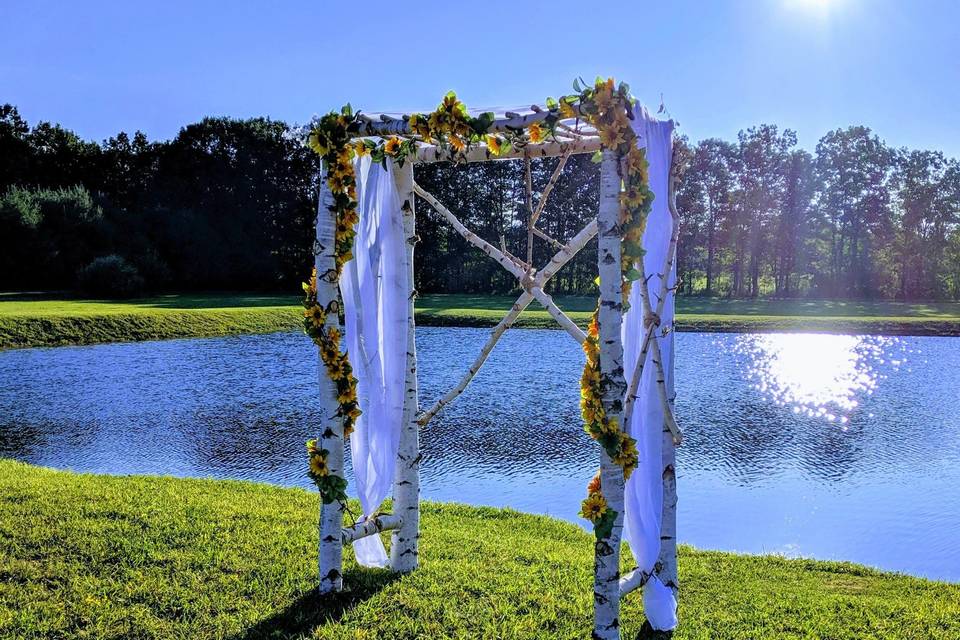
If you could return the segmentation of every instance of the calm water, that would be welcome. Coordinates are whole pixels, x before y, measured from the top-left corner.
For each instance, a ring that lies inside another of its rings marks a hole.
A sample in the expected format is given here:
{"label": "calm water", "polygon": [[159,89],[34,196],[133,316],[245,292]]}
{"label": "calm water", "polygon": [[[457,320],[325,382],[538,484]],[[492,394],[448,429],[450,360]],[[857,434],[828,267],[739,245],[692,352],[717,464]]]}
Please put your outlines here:
{"label": "calm water", "polygon": [[[678,415],[688,437],[678,453],[680,540],[700,547],[843,559],[940,579],[960,579],[960,338],[896,338],[793,334],[772,335],[683,333],[677,336]],[[317,422],[315,349],[301,334],[266,335],[0,352],[0,454],[37,464],[107,473],[150,473],[252,479],[305,487],[303,442]],[[574,520],[585,485],[596,468],[597,449],[579,425],[577,384],[582,358],[578,346],[562,331],[509,331],[469,389],[423,433],[423,493],[426,498],[508,506]],[[418,331],[422,405],[428,405],[457,380],[487,335],[486,329],[423,328]]]}

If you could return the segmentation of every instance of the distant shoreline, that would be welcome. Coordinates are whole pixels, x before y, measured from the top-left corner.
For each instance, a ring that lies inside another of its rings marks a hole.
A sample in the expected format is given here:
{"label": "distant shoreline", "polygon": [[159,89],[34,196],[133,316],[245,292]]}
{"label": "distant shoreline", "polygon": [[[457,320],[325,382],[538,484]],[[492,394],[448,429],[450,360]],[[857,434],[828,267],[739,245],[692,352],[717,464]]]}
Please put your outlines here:
{"label": "distant shoreline", "polygon": [[[268,333],[298,329],[301,325],[301,309],[293,296],[250,294],[182,294],[127,301],[90,301],[8,296],[0,297],[0,349],[6,349]],[[713,299],[680,299],[675,330],[685,332],[805,332],[915,336],[960,336],[960,303],[869,303],[814,301],[733,301]],[[418,326],[494,327],[514,302],[512,297],[457,294],[425,296],[418,300],[416,319]],[[560,297],[556,300],[581,327],[589,322],[593,300],[588,297]],[[555,322],[543,309],[531,307],[515,323],[516,328],[556,328]]]}

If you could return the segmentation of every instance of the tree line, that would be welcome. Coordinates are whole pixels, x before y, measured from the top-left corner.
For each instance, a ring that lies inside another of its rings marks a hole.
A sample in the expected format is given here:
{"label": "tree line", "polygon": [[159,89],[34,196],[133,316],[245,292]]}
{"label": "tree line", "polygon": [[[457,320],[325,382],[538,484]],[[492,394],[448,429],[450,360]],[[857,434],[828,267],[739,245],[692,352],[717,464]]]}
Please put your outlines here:
{"label": "tree line", "polygon": [[831,131],[820,139],[813,154],[798,148],[795,132],[767,124],[741,131],[735,143],[711,138],[695,145],[681,144],[681,161],[687,171],[677,197],[683,220],[679,270],[684,275],[685,291],[736,296],[770,295],[785,297],[804,295],[845,298],[928,299],[960,299],[960,163],[940,152],[891,148],[864,125]]}
{"label": "tree line", "polygon": [[[43,122],[30,127],[11,104],[0,107],[0,290],[80,290],[103,295],[176,290],[293,291],[310,266],[319,163],[286,123],[268,119],[207,118],[184,127],[172,141],[150,141],[141,133],[120,133],[100,143],[86,141],[59,125]],[[683,177],[677,199],[682,221],[678,264],[683,293],[743,297],[757,296],[960,300],[960,163],[939,152],[891,148],[865,126],[855,126],[826,133],[812,154],[798,147],[795,133],[770,124],[742,130],[735,141],[678,139],[674,161]],[[458,166],[445,163],[417,166],[416,179],[480,235],[518,255],[525,255],[525,196],[523,163],[505,161]],[[422,292],[509,293],[516,280],[472,248],[423,202],[418,203],[417,289]],[[539,224],[552,239],[563,243],[596,215],[598,168],[588,156],[573,156],[564,169]],[[586,293],[594,290],[595,247],[588,246],[551,283],[553,293]],[[559,161],[547,158],[531,163],[534,190],[542,189]],[[542,266],[556,250],[549,240],[538,240],[533,261]]]}

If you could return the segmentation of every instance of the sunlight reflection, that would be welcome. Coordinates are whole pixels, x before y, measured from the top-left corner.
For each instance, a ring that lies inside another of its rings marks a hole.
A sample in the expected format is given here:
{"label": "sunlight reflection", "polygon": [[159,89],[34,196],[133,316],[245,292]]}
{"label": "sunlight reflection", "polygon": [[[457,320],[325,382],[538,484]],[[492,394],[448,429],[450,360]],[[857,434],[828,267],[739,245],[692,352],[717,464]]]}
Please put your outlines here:
{"label": "sunlight reflection", "polygon": [[[894,345],[897,339],[865,336],[807,334],[768,334],[744,336],[735,349],[749,358],[747,373],[755,388],[779,405],[793,406],[793,412],[844,424],[863,397],[873,393],[881,376],[878,372],[878,365],[884,364],[886,348]],[[895,369],[907,358],[901,356],[888,360]]]}

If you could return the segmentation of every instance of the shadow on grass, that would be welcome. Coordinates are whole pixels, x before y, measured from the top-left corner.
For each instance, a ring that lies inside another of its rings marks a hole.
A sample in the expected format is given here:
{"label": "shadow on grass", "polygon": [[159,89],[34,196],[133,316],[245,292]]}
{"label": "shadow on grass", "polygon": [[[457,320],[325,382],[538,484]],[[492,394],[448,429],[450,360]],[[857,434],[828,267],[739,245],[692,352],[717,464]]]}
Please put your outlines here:
{"label": "shadow on grass", "polygon": [[645,621],[640,631],[636,637],[636,640],[671,640],[673,637],[673,631],[659,631],[655,630],[651,627],[650,623]]}
{"label": "shadow on grass", "polygon": [[354,607],[372,597],[402,576],[386,570],[347,570],[344,576],[344,582],[349,590],[335,594],[320,595],[316,588],[300,596],[285,608],[262,620],[253,626],[230,637],[230,640],[273,640],[311,636],[316,628],[329,623],[337,622]]}

